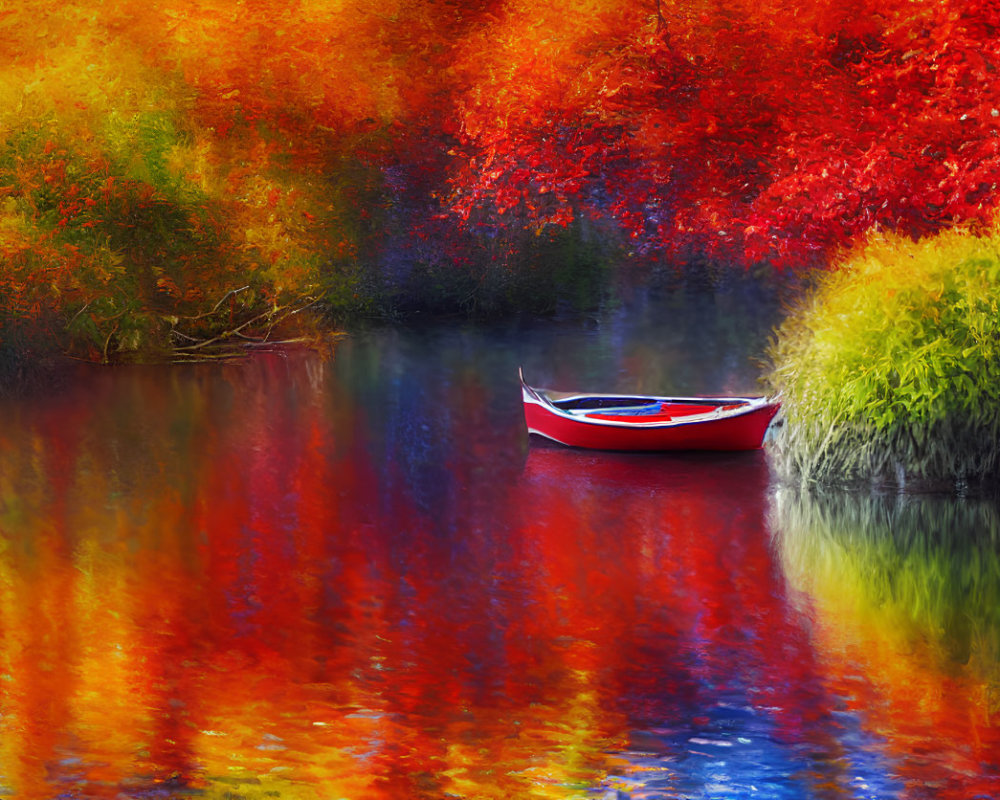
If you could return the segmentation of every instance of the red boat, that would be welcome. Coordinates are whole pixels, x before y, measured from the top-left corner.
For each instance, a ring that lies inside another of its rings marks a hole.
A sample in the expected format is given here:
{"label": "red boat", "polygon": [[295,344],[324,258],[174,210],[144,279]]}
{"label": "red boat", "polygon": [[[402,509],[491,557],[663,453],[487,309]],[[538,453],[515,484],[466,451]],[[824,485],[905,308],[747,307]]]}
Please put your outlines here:
{"label": "red boat", "polygon": [[568,393],[532,388],[526,384],[522,373],[521,380],[524,411],[528,432],[568,446],[593,449],[628,451],[711,450],[721,451],[750,450],[761,448],[768,427],[781,405],[777,400],[763,397],[672,397]]}

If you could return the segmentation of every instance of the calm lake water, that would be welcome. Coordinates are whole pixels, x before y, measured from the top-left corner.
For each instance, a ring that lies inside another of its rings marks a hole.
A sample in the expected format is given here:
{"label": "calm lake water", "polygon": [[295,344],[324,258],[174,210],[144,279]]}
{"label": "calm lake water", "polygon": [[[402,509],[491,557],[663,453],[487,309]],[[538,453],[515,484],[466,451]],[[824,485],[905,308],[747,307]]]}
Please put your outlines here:
{"label": "calm lake water", "polygon": [[339,340],[332,355],[270,352],[231,365],[83,370],[41,397],[3,403],[0,436],[0,797],[21,798],[691,798],[996,798],[1000,790],[1000,514],[987,501],[802,494],[773,484],[764,453],[665,456],[586,453],[530,444],[523,425],[516,371],[550,388],[690,393],[755,391],[756,364],[776,317],[776,303],[740,290],[627,296],[619,308],[592,318],[373,330]]}

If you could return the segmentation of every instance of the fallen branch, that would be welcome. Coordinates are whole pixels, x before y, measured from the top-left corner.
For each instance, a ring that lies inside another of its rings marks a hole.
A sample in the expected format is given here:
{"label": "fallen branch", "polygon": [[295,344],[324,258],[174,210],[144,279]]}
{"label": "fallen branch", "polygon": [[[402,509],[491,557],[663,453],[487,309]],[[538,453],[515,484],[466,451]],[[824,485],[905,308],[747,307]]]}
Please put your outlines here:
{"label": "fallen branch", "polygon": [[[228,292],[218,301],[210,312],[188,317],[166,317],[171,324],[170,334],[188,343],[175,344],[173,348],[175,355],[184,359],[204,354],[213,348],[228,346],[238,348],[274,345],[269,339],[275,327],[281,322],[318,304],[320,299],[312,295],[301,296],[292,302],[268,309],[241,322],[234,327],[223,330],[205,338],[200,338],[177,329],[177,322],[181,320],[194,321],[208,318],[217,313],[226,299],[250,287],[242,287]],[[283,341],[290,342],[307,341],[303,336]],[[261,332],[253,332],[263,327]],[[236,338],[240,342],[232,342]],[[221,357],[227,357],[224,353]]]}

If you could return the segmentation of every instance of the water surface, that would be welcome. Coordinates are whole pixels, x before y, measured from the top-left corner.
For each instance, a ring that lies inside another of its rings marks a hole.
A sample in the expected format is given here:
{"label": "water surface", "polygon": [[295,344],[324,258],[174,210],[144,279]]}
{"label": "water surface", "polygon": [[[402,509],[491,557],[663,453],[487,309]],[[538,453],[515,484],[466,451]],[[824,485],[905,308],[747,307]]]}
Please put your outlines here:
{"label": "water surface", "polygon": [[1000,796],[997,512],[988,502],[804,495],[774,486],[763,453],[682,455],[596,454],[528,444],[520,409],[516,367],[551,388],[680,393],[751,391],[776,307],[741,291],[628,297],[619,310],[581,319],[370,330],[340,341],[332,354],[270,353],[228,365],[83,371],[44,397],[4,403],[0,451],[0,797],[437,798],[966,798]]}

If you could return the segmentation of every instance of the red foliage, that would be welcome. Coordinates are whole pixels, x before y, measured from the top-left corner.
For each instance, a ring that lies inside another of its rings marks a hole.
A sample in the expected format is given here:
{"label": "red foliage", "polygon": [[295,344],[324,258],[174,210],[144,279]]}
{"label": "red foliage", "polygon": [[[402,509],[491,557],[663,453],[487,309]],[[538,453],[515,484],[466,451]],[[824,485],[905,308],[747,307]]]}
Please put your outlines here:
{"label": "red foliage", "polygon": [[782,144],[770,187],[758,198],[754,209],[753,252],[794,256],[804,245],[825,246],[842,242],[875,225],[916,235],[953,223],[987,221],[995,214],[995,189],[1000,175],[1000,84],[996,79],[1000,61],[1000,8],[991,0],[939,3],[886,29],[877,48],[868,49],[851,68],[858,111],[846,132],[825,124],[829,115],[807,119],[798,136]]}
{"label": "red foliage", "polygon": [[528,224],[562,224],[579,212],[613,216],[639,245],[752,261],[763,258],[794,264],[815,260],[876,224],[917,234],[954,222],[989,218],[998,162],[999,85],[993,78],[1000,60],[995,3],[875,4],[861,0],[845,10],[842,4],[728,3],[706,11],[675,4],[672,16],[642,21],[634,10],[620,9],[617,17],[581,17],[573,57],[542,62],[542,47],[528,40],[516,65],[487,73],[466,104],[463,122],[463,167],[455,179],[454,209],[467,220],[476,212],[504,224],[514,210]]}
{"label": "red foliage", "polygon": [[[87,3],[38,0],[29,9],[0,14],[0,59],[10,74],[0,85],[9,101],[0,119],[12,131],[0,144],[0,292],[6,317],[60,317],[100,350],[116,336],[125,350],[157,336],[163,313],[201,315],[231,288],[251,284],[264,296],[312,294],[319,284],[349,298],[353,280],[391,248],[419,251],[424,264],[460,269],[471,261],[503,262],[529,238],[518,229],[564,228],[584,215],[614,221],[633,249],[746,263],[763,260],[794,265],[818,261],[875,225],[917,235],[948,225],[992,220],[1000,162],[1000,41],[997,0],[848,0],[768,0],[677,0],[644,6],[619,0],[583,0],[572,12],[532,0],[344,0],[247,1],[235,7],[220,0],[175,0],[166,7],[132,0],[110,0],[95,14]],[[481,227],[503,234],[484,240],[467,234]],[[127,336],[120,313],[138,322]]]}

